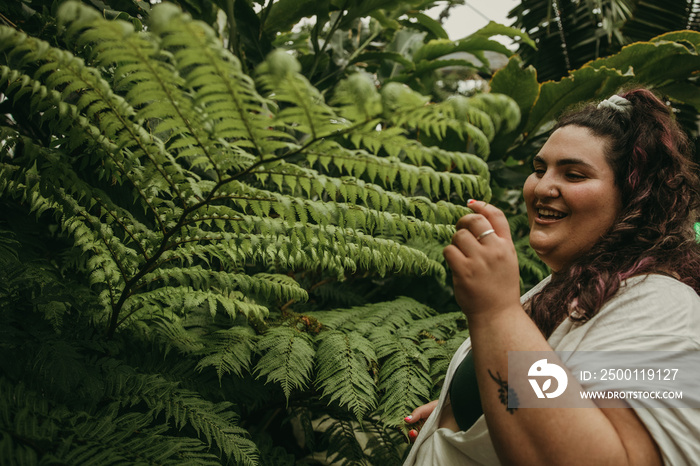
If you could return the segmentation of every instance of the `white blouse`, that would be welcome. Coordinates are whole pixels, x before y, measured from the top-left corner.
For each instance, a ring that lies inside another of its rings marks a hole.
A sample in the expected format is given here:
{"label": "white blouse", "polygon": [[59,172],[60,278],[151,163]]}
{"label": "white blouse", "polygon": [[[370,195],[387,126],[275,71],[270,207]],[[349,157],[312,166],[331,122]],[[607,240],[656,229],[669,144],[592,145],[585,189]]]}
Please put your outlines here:
{"label": "white blouse", "polygon": [[[673,278],[661,275],[648,275],[628,279],[613,298],[608,301],[593,318],[583,324],[567,319],[558,326],[547,341],[555,351],[700,351],[700,298],[693,289]],[[500,464],[490,437],[483,414],[467,431],[454,432],[450,429],[437,427],[440,414],[449,401],[449,389],[454,373],[472,346],[469,338],[459,348],[451,360],[437,407],[425,423],[403,466],[416,466],[496,465]],[[632,406],[659,446],[665,465],[700,465],[700,409],[682,408],[649,409]],[[548,277],[523,296],[520,302],[525,303],[549,281]],[[585,389],[595,389],[595,381],[582,383]],[[699,392],[684,395],[700,398]]]}

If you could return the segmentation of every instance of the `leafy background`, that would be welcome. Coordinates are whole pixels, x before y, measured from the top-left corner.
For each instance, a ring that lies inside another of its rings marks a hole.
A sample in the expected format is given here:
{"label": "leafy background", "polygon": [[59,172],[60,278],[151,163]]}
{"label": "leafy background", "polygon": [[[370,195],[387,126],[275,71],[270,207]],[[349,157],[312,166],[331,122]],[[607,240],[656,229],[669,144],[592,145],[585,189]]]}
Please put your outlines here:
{"label": "leafy background", "polygon": [[[657,24],[648,20],[649,5],[641,1],[579,2],[525,1],[511,12],[514,27],[492,24],[460,40],[450,41],[440,23],[421,12],[434,2],[375,0],[298,1],[190,0],[153,5],[141,0],[83,1],[24,0],[0,7],[0,314],[0,454],[3,464],[400,464],[409,447],[401,419],[416,406],[437,397],[450,357],[469,332],[454,301],[441,250],[448,243],[468,197],[491,201],[508,212],[519,256],[523,291],[548,273],[529,248],[520,189],[530,162],[559,112],[585,100],[605,97],[626,86],[643,84],[665,95],[692,136],[697,137],[699,42],[696,2],[669,3]],[[517,54],[493,39],[499,34],[519,42]],[[445,14],[460,1],[445,3]]]}

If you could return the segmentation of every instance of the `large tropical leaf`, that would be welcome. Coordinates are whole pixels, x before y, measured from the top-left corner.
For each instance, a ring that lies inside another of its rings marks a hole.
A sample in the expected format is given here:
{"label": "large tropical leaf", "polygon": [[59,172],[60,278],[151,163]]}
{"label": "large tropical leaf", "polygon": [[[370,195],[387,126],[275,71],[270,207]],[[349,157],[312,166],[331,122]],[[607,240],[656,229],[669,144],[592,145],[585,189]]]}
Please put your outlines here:
{"label": "large tropical leaf", "polygon": [[514,26],[522,28],[537,42],[538,53],[523,46],[518,50],[526,64],[532,64],[537,68],[540,81],[560,78],[566,76],[567,72],[578,68],[587,62],[619,51],[623,46],[638,41],[646,41],[667,31],[698,28],[697,13],[700,8],[700,0],[670,0],[662,2],[647,0],[524,0],[509,13],[514,20]]}
{"label": "large tropical leaf", "polygon": [[581,101],[609,96],[626,84],[635,83],[666,92],[677,101],[694,105],[698,104],[697,87],[694,81],[700,68],[700,58],[698,52],[700,33],[692,31],[685,31],[662,35],[648,42],[635,43],[625,47],[617,54],[592,61],[558,81],[548,81],[540,85],[536,101],[528,113],[522,106],[530,102],[535,92],[532,73],[521,69],[516,58],[505,68],[496,73],[492,81],[493,90],[509,95],[519,103],[523,112],[521,127],[523,141],[527,142],[548,129],[548,125],[566,108]]}

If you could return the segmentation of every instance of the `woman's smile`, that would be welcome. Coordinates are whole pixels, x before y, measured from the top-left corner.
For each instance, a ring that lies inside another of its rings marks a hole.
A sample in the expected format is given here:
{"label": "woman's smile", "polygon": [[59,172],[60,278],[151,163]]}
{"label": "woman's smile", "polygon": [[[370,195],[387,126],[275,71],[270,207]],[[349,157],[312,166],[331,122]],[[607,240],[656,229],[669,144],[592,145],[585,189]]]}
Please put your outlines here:
{"label": "woman's smile", "polygon": [[567,214],[550,207],[537,207],[535,221],[541,224],[550,224],[565,218]]}

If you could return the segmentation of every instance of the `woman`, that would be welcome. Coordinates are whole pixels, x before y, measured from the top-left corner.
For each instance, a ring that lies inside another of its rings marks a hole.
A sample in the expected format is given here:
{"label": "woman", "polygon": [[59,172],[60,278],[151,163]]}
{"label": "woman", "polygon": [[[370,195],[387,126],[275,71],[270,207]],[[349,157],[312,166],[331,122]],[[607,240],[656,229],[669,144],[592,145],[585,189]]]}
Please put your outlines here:
{"label": "woman", "polygon": [[405,421],[410,424],[426,420],[405,465],[511,464],[622,465],[700,464],[700,409],[604,409],[588,400],[588,408],[518,409],[506,401],[515,397],[507,382],[509,351],[699,351],[700,343],[700,249],[695,241],[693,223],[697,219],[700,188],[696,167],[691,161],[689,143],[664,104],[648,90],[636,89],[564,116],[534,160],[534,171],[523,186],[530,228],[530,245],[554,273],[520,299],[518,265],[506,218],[501,211],[481,201],[468,201],[475,214],[460,218],[452,243],[443,252],[453,274],[455,297],[468,319],[471,337],[459,348],[450,365],[440,399],[416,409]]}

